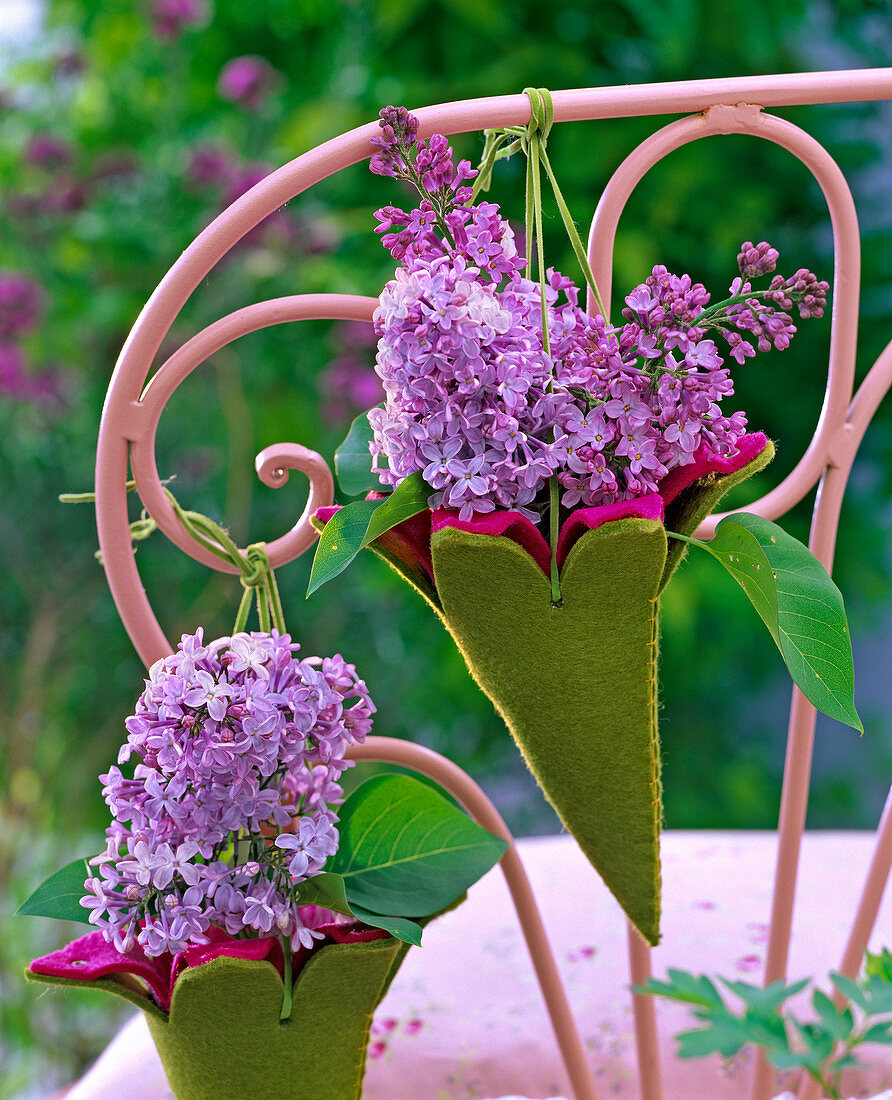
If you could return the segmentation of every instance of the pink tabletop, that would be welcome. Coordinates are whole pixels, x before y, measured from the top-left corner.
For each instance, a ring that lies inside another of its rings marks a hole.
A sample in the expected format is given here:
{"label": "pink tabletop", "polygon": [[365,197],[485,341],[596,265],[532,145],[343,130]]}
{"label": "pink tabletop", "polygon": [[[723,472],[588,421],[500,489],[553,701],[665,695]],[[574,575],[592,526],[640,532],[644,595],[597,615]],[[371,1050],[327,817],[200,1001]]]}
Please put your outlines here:
{"label": "pink tabletop", "polygon": [[[453,1100],[514,1095],[537,1098],[571,1095],[501,875],[493,871],[470,891],[468,901],[427,928],[422,949],[412,949],[374,1019],[364,1100]],[[601,1097],[637,1098],[633,1024],[627,994],[626,929],[617,906],[569,837],[522,840],[518,846],[533,884],[583,1038]],[[764,959],[776,838],[773,833],[669,832],[664,835],[664,940],[654,953],[654,974],[659,977],[669,965],[759,983]],[[826,974],[837,966],[872,849],[871,833],[806,833],[789,978]],[[167,1100],[171,1098],[141,1015],[122,1031],[94,1068],[68,1093],[68,1100]],[[667,1070],[666,1100],[743,1100],[752,1073],[749,1056],[681,1062],[674,1058],[673,1034],[691,1025],[685,1008],[659,1004],[660,1047]],[[892,1085],[892,1056],[882,1047],[867,1048],[872,1069],[849,1074],[844,1096],[866,1097]],[[878,918],[873,947],[892,944],[892,900],[887,898]],[[777,1078],[775,1092],[791,1086],[790,1078]]]}

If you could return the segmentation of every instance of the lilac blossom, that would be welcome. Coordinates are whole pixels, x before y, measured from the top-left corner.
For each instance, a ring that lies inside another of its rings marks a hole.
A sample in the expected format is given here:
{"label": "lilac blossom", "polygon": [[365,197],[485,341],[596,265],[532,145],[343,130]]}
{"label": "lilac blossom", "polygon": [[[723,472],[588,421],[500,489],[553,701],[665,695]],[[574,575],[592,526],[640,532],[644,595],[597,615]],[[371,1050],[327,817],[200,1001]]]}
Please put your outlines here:
{"label": "lilac blossom", "polygon": [[71,148],[66,140],[51,133],[41,132],[35,134],[29,139],[24,152],[24,158],[25,163],[49,169],[67,166],[72,160]]}
{"label": "lilac blossom", "polygon": [[191,188],[198,190],[210,187],[221,187],[229,181],[232,169],[231,158],[223,149],[212,146],[199,146],[192,151],[185,173],[186,181]]}
{"label": "lilac blossom", "polygon": [[734,393],[730,372],[713,334],[721,338],[738,364],[760,352],[787,347],[796,330],[788,311],[796,304],[801,317],[821,316],[829,287],[804,268],[788,279],[775,274],[767,290],[754,290],[750,280],[774,273],[779,253],[767,243],[744,242],[737,257],[741,276],[730,285],[730,297],[712,307],[706,287],[659,265],[626,297],[620,325],[584,313],[573,281],[550,269],[544,291],[549,336],[548,351],[543,337],[541,287],[525,278],[512,231],[494,203],[471,203],[472,190],[464,184],[476,174],[465,161],[453,166],[450,148],[441,134],[419,143],[417,121],[401,107],[381,110],[381,135],[373,139],[372,171],[411,182],[422,198],[413,211],[389,205],[376,212],[381,240],[400,266],[382,292],[374,319],[379,340],[375,367],[385,390],[384,406],[370,410],[373,466],[383,484],[393,487],[418,470],[433,490],[429,506],[457,509],[462,520],[497,509],[516,509],[536,521],[548,505],[548,480],[556,476],[565,508],[599,505],[653,493],[672,469],[692,463],[701,447],[714,455],[732,455],[747,425],[743,412],[722,413],[721,402]]}
{"label": "lilac blossom", "polygon": [[[187,945],[205,943],[211,923],[234,935],[249,929],[268,934],[272,930],[307,945],[316,933],[303,922],[296,889],[303,880],[319,872],[338,845],[334,806],[343,800],[340,777],[348,765],[346,747],[366,737],[375,710],[364,683],[341,657],[299,659],[288,634],[244,633],[206,643],[201,630],[183,637],[175,654],[153,665],[134,713],[126,721],[127,737],[115,766],[102,776],[103,795],[112,813],[105,851],[93,859],[82,905],[91,912],[89,918],[121,951],[136,942],[150,955],[183,950]],[[118,766],[133,763],[131,778]]]}
{"label": "lilac blossom", "polygon": [[252,112],[258,111],[265,103],[281,78],[281,74],[271,66],[265,58],[255,55],[246,55],[231,60],[221,70],[217,87],[221,96]]}
{"label": "lilac blossom", "polygon": [[168,42],[178,39],[187,29],[196,27],[206,23],[208,16],[208,7],[204,0],[155,0],[152,6],[151,15],[154,34],[159,40]]}
{"label": "lilac blossom", "polygon": [[16,272],[0,272],[0,342],[23,335],[34,328],[40,315],[44,297],[42,289],[33,279]]}

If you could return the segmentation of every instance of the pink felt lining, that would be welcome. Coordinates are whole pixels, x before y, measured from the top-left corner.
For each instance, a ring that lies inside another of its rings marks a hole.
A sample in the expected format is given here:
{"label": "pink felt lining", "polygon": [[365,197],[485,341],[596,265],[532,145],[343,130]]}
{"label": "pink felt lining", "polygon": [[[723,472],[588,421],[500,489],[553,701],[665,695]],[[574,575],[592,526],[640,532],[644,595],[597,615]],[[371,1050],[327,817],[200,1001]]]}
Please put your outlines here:
{"label": "pink felt lining", "polygon": [[[211,926],[206,933],[213,942],[205,945],[195,945],[176,955],[171,969],[170,990],[171,998],[176,981],[185,970],[206,964],[221,956],[258,961],[266,960],[275,966],[280,976],[284,976],[284,962],[281,944],[276,937],[238,940],[231,938],[219,928]],[[301,949],[293,955],[292,965],[296,973],[300,968],[307,950]]]}
{"label": "pink felt lining", "polygon": [[639,518],[663,521],[663,500],[659,494],[653,493],[631,500],[575,510],[567,519],[560,530],[557,551],[558,567],[562,568],[568,552],[586,530],[593,530],[607,523],[626,518]]}
{"label": "pink felt lining", "polygon": [[138,944],[126,955],[119,952],[112,944],[105,941],[101,932],[95,931],[78,938],[59,950],[34,960],[29,968],[35,973],[67,979],[96,980],[118,973],[132,974],[144,980],[163,1009],[169,1010],[171,982],[172,958],[168,953],[154,958],[147,957]]}
{"label": "pink felt lining", "polygon": [[324,933],[326,937],[339,944],[362,943],[387,938],[390,934],[383,929],[371,927],[363,924],[358,920],[334,922],[320,926],[317,930]]}
{"label": "pink felt lining", "polygon": [[699,478],[712,473],[728,474],[736,472],[751,462],[767,446],[768,440],[764,433],[759,432],[745,435],[740,439],[736,453],[730,456],[719,456],[711,454],[703,444],[695,453],[694,460],[691,464],[674,468],[660,484],[660,493],[664,504],[668,504],[683,490]]}
{"label": "pink felt lining", "polygon": [[[32,972],[58,978],[92,981],[118,973],[134,975],[146,982],[160,1007],[169,1013],[174,986],[181,974],[187,969],[203,965],[223,956],[258,961],[266,960],[275,966],[280,976],[284,976],[284,963],[281,943],[277,937],[234,939],[212,924],[206,933],[211,943],[189,947],[175,956],[165,953],[156,957],[148,957],[137,943],[126,955],[121,953],[97,931],[86,934],[57,951],[34,960],[30,967]],[[313,952],[327,943],[347,944],[367,942],[387,938],[389,933],[382,929],[370,927],[354,920],[324,924],[318,929],[326,938],[314,942],[311,948],[300,947],[292,957],[293,974],[298,974]]]}
{"label": "pink felt lining", "polygon": [[478,515],[467,521],[461,520],[457,511],[440,508],[432,512],[431,533],[450,527],[469,532],[497,537],[502,536],[509,538],[527,551],[536,563],[548,574],[550,570],[550,550],[548,544],[536,526],[522,514],[512,511],[499,511]]}
{"label": "pink felt lining", "polygon": [[[695,481],[711,473],[732,474],[750,463],[767,445],[767,437],[760,432],[745,435],[740,439],[736,453],[727,457],[711,454],[705,445],[699,448],[690,464],[673,469],[661,483],[659,492],[631,500],[575,510],[565,521],[560,531],[557,550],[558,567],[562,567],[571,548],[586,530],[596,529],[606,523],[629,517],[663,520],[664,507]],[[551,552],[547,542],[537,527],[521,513],[510,511],[495,511],[462,522],[457,511],[439,508],[433,512],[425,511],[398,525],[386,534],[397,538],[407,547],[433,580],[433,572],[430,543],[432,533],[449,527],[478,534],[509,538],[527,551],[547,577],[550,573]],[[340,506],[318,509],[316,516],[326,523]],[[368,499],[377,499],[385,494],[369,493]]]}

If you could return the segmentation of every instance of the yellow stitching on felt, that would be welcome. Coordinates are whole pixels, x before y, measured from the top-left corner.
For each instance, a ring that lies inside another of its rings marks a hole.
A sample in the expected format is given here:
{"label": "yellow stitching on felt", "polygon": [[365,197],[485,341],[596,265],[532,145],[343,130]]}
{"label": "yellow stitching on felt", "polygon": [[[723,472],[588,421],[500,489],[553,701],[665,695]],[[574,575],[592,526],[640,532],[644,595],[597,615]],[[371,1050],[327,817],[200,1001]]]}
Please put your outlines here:
{"label": "yellow stitching on felt", "polygon": [[[650,750],[652,769],[652,782],[655,795],[652,805],[654,809],[654,835],[659,846],[661,815],[658,809],[661,805],[660,776],[658,772],[657,735],[655,697],[655,666],[658,597],[651,601],[653,613],[650,619],[651,633],[650,647],[652,651],[651,659],[651,678],[647,681],[650,687],[649,711],[650,735]],[[658,858],[654,864],[654,896],[657,900],[656,914],[658,930],[661,916],[660,892],[661,888],[661,865]]]}

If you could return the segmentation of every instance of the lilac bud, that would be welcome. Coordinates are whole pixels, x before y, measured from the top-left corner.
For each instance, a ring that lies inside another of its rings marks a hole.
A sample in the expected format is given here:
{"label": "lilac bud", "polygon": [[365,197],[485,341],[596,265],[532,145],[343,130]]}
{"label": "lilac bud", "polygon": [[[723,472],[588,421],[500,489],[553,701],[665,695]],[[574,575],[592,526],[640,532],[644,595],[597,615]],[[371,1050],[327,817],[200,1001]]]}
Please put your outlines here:
{"label": "lilac bud", "polygon": [[737,258],[738,267],[742,275],[747,278],[756,278],[774,272],[779,255],[776,249],[764,241],[754,246],[752,242],[744,242]]}

